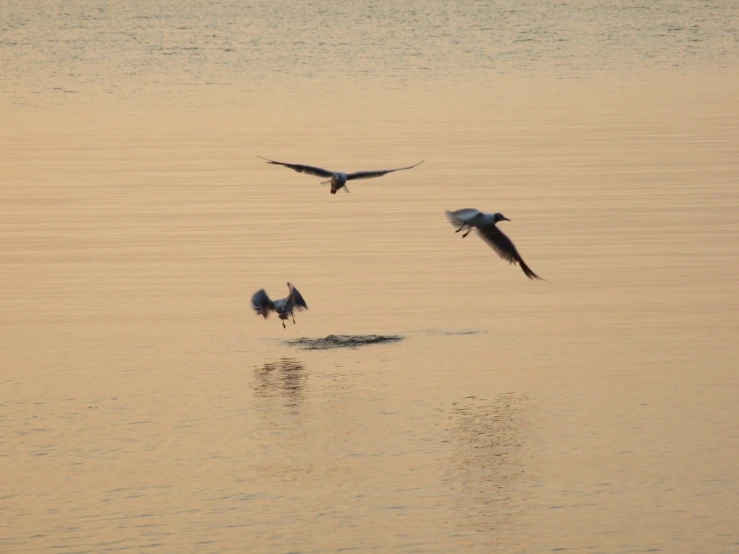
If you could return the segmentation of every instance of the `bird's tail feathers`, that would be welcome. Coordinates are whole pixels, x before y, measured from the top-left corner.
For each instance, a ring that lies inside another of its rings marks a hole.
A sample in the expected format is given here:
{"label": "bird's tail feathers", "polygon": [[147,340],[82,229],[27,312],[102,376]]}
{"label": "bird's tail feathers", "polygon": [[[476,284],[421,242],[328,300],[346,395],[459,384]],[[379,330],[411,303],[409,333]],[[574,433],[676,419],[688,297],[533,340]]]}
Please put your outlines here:
{"label": "bird's tail feathers", "polygon": [[539,276],[521,259],[519,263],[525,275],[529,278],[533,280],[546,280]]}
{"label": "bird's tail feathers", "polygon": [[459,226],[466,223],[462,220],[452,212],[448,210],[445,211],[446,216],[452,225],[457,226]]}

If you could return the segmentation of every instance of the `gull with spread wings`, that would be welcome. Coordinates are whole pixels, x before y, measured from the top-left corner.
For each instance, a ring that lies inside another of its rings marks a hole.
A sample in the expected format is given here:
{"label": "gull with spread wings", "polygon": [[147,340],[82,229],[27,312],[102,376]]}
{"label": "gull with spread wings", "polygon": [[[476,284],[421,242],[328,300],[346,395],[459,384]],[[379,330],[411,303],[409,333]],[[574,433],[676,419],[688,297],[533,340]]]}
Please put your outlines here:
{"label": "gull with spread wings", "polygon": [[266,319],[271,311],[275,311],[282,322],[283,328],[286,327],[284,320],[290,317],[295,325],[293,310],[309,309],[300,292],[289,282],[287,284],[289,291],[288,297],[272,301],[263,288],[254,294],[252,298],[252,306],[258,315],[262,315]]}
{"label": "gull with spread wings", "polygon": [[512,241],[496,226],[499,221],[511,221],[501,213],[485,213],[472,208],[453,211],[446,211],[446,216],[453,225],[460,227],[454,232],[461,232],[466,225],[467,230],[461,237],[466,237],[474,226],[477,230],[478,235],[506,261],[512,264],[518,263],[526,276],[531,279],[543,279],[529,268],[520,255]]}
{"label": "gull with spread wings", "polygon": [[350,180],[375,178],[380,177],[392,172],[411,169],[423,163],[423,160],[411,166],[393,169],[369,171],[360,171],[352,173],[336,172],[321,168],[307,165],[286,163],[272,160],[259,156],[258,157],[265,160],[270,164],[282,165],[299,173],[304,173],[319,177],[330,178],[321,184],[331,184],[331,194],[335,194],[339,190],[343,188],[347,193],[349,190],[346,186],[346,182]]}

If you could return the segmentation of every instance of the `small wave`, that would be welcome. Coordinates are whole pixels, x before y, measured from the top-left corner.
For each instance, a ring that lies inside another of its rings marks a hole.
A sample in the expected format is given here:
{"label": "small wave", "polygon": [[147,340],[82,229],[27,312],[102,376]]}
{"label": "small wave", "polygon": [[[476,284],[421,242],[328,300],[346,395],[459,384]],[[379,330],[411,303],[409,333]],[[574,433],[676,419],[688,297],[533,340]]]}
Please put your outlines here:
{"label": "small wave", "polygon": [[428,335],[437,336],[447,336],[468,335],[472,335],[487,332],[483,330],[473,329],[450,330],[430,329],[422,330],[421,329],[420,333]]}
{"label": "small wave", "polygon": [[287,341],[289,345],[298,347],[309,350],[320,350],[338,348],[355,348],[366,345],[402,341],[405,337],[394,335],[329,335],[328,337],[315,339],[311,338],[304,338]]}

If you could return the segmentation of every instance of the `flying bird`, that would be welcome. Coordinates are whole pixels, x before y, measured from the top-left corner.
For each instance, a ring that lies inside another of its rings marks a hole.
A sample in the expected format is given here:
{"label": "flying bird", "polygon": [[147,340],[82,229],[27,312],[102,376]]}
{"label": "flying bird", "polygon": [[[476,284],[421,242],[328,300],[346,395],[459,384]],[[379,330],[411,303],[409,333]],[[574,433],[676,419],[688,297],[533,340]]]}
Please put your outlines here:
{"label": "flying bird", "polygon": [[343,188],[346,192],[350,192],[345,183],[350,180],[361,179],[367,179],[380,177],[392,172],[411,169],[423,163],[423,160],[411,166],[393,169],[370,171],[360,171],[352,173],[336,172],[321,168],[307,165],[285,163],[258,156],[258,157],[267,161],[267,163],[285,166],[299,173],[304,173],[320,177],[329,178],[328,182],[323,180],[322,184],[331,184],[331,194],[335,194],[339,190]]}
{"label": "flying bird", "polygon": [[518,263],[526,276],[531,279],[543,279],[529,268],[520,255],[512,241],[495,225],[501,221],[511,221],[501,213],[484,213],[476,209],[469,208],[452,211],[446,211],[446,215],[452,225],[460,227],[454,232],[461,232],[466,225],[467,230],[461,237],[466,237],[474,226],[477,230],[479,236],[505,260],[512,264]]}
{"label": "flying bird", "polygon": [[286,327],[285,320],[291,317],[295,325],[293,310],[309,309],[300,292],[289,282],[287,282],[289,293],[287,297],[282,299],[272,301],[267,294],[264,289],[261,289],[252,296],[252,306],[258,315],[262,315],[266,319],[271,311],[275,311],[282,322],[283,328]]}

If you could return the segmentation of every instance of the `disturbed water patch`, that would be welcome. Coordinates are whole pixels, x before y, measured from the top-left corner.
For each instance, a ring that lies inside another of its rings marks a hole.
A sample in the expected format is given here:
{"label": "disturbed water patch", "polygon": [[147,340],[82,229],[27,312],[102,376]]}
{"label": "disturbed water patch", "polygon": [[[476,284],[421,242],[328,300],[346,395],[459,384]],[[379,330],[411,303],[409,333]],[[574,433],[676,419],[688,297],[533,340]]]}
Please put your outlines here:
{"label": "disturbed water patch", "polygon": [[338,348],[355,348],[368,345],[403,341],[405,337],[397,335],[330,335],[323,338],[303,338],[287,341],[287,344],[309,350],[320,350]]}

